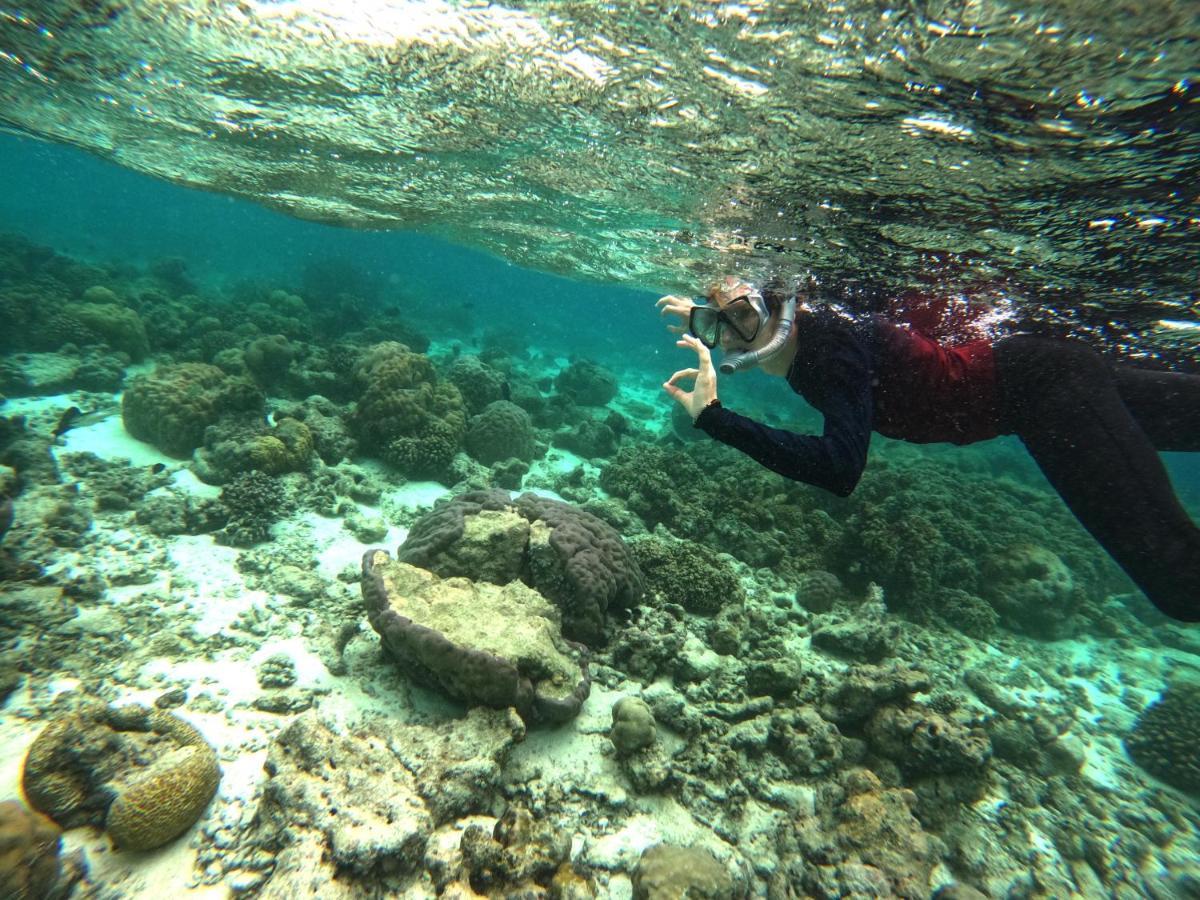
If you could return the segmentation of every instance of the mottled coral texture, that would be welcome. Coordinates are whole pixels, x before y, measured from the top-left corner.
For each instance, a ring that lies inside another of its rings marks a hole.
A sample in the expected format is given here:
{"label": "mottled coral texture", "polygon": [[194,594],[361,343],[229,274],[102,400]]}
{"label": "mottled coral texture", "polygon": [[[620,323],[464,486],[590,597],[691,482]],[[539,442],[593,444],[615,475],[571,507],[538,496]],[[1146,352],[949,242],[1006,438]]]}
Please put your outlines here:
{"label": "mottled coral texture", "polygon": [[225,413],[260,412],[264,407],[264,398],[251,381],[228,375],[217,367],[199,363],[182,363],[159,367],[154,373],[135,377],[125,391],[122,403],[122,415],[125,428],[133,437],[153,444],[165,453],[178,457],[187,457],[203,443],[205,428],[217,422]]}
{"label": "mottled coral texture", "polygon": [[527,721],[563,721],[576,715],[590,688],[583,656],[560,636],[557,610],[542,596],[517,580],[503,586],[457,578],[442,579],[423,569],[391,560],[385,552],[376,550],[363,556],[362,592],[370,621],[395,661],[409,676],[464,702],[501,708],[514,707]]}
{"label": "mottled coral texture", "polygon": [[65,828],[89,825],[105,828],[117,849],[146,850],[168,843],[196,822],[216,792],[221,775],[215,752],[194,727],[172,714],[135,705],[111,707],[87,701],[74,712],[54,718],[32,744],[25,761],[21,784],[30,803]]}
{"label": "mottled coral texture", "polygon": [[1181,681],[1168,686],[1161,696],[1141,713],[1132,730],[1123,740],[1130,756],[1146,771],[1181,790],[1200,796],[1200,683]]}
{"label": "mottled coral texture", "polygon": [[430,514],[415,523],[397,555],[402,560],[444,575],[489,576],[463,568],[463,558],[474,558],[455,546],[472,535],[466,521],[485,512],[513,511],[530,524],[527,532],[512,528],[509,540],[528,542],[514,550],[514,568],[502,573],[503,579],[519,577],[558,605],[562,613],[564,635],[593,645],[603,641],[607,610],[635,606],[645,591],[642,574],[635,558],[617,531],[598,518],[570,504],[526,492],[513,500],[505,490],[468,492],[436,507]]}
{"label": "mottled coral texture", "polygon": [[405,474],[414,477],[438,477],[447,468],[461,444],[466,425],[466,407],[458,388],[448,382],[440,382],[429,358],[395,342],[384,342],[371,347],[359,360],[354,371],[354,380],[360,392],[350,420],[352,430],[364,449],[381,455]]}

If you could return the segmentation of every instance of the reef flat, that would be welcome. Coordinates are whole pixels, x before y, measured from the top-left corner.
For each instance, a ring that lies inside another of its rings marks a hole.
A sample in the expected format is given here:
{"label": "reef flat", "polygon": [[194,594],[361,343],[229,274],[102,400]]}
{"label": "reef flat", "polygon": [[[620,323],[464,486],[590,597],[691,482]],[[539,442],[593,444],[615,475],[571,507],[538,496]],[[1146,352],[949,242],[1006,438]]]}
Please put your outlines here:
{"label": "reef flat", "polygon": [[289,285],[205,285],[178,259],[143,267],[95,265],[10,236],[0,241],[0,304],[6,324],[0,380],[0,526],[1,800],[14,851],[0,881],[49,896],[742,897],[1188,896],[1200,884],[1199,637],[1159,616],[1099,551],[1012,444],[947,454],[880,442],[860,489],[844,500],[788,483],[698,436],[656,393],[661,377],[635,360],[577,358],[465,320],[425,333],[345,271],[313,271]]}

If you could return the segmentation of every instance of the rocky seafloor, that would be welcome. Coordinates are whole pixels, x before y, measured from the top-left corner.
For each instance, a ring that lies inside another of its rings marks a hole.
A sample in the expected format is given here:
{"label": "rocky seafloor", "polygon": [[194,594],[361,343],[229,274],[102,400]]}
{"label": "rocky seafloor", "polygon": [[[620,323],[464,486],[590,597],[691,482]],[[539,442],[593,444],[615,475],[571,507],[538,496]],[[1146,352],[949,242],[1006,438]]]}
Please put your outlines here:
{"label": "rocky seafloor", "polygon": [[1099,551],[1013,447],[971,448],[949,456],[881,442],[859,490],[844,500],[781,479],[689,432],[653,394],[659,377],[529,348],[500,331],[475,343],[419,333],[343,271],[306,273],[296,285],[204,287],[175,259],[143,269],[85,263],[11,237],[0,240],[0,310],[5,322],[0,370],[0,670],[2,773],[0,892],[15,896],[170,897],[1164,897],[1200,896],[1200,637],[1158,615]]}

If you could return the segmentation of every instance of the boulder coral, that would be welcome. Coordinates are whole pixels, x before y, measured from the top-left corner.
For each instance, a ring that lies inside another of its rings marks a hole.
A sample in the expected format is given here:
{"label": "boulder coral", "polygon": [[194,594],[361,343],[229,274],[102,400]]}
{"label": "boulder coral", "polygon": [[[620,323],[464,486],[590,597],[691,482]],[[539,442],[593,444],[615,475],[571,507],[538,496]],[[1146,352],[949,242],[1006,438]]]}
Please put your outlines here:
{"label": "boulder coral", "polygon": [[506,398],[504,391],[505,383],[504,376],[477,356],[465,355],[456,359],[450,367],[448,374],[448,380],[458,388],[470,413],[476,415],[482,412],[489,404]]}
{"label": "boulder coral", "polygon": [[662,601],[677,604],[694,613],[709,615],[719,612],[725,605],[740,606],[745,598],[741,584],[732,568],[714,552],[692,542],[652,537],[630,543],[632,553],[645,577],[647,590],[657,595]]}
{"label": "boulder coral", "polygon": [[467,704],[516,709],[526,721],[564,722],[576,715],[589,692],[590,681],[582,654],[561,637],[558,611],[544,597],[518,581],[501,586],[458,578],[443,579],[423,569],[392,560],[386,552],[373,549],[363,557],[362,592],[370,623],[395,661],[408,676]]}
{"label": "boulder coral", "polygon": [[[645,584],[638,563],[618,532],[601,519],[572,505],[526,492],[513,500],[507,490],[471,491],[454,497],[414,523],[397,558],[447,577],[455,575],[505,582],[519,577],[560,607],[565,636],[591,644],[602,642],[608,608],[631,608],[644,596]],[[507,518],[493,515],[483,518],[489,525],[467,523],[484,513],[507,513]],[[483,553],[478,545],[483,540],[489,549]],[[515,518],[524,519],[527,530]]]}
{"label": "boulder coral", "polygon": [[179,836],[198,820],[216,792],[221,775],[215,751],[192,725],[169,713],[136,705],[110,707],[87,701],[76,712],[53,719],[31,745],[22,772],[22,787],[31,805],[65,828],[89,825],[105,828],[117,849],[146,850],[164,845]]}
{"label": "boulder coral", "polygon": [[1180,681],[1169,685],[1161,696],[1141,713],[1130,733],[1124,738],[1124,744],[1131,758],[1146,771],[1183,791],[1200,796],[1200,691],[1200,683]]}
{"label": "boulder coral", "polygon": [[635,870],[633,881],[635,900],[674,900],[678,898],[694,898],[698,900],[733,900],[738,896],[733,879],[726,868],[708,851],[699,847],[683,847],[658,844],[644,851]]}
{"label": "boulder coral", "polygon": [[262,412],[265,398],[249,380],[228,375],[217,367],[199,363],[182,363],[160,367],[151,374],[135,377],[125,391],[122,403],[122,417],[125,428],[135,438],[153,444],[168,455],[185,458],[203,443],[205,429],[227,414]]}
{"label": "boulder coral", "polygon": [[116,350],[127,353],[132,360],[139,361],[149,355],[149,345],[145,328],[141,317],[133,310],[110,301],[77,303],[66,308],[64,313],[85,329],[101,338],[104,343]]}
{"label": "boulder coral", "polygon": [[[446,467],[461,444],[466,425],[466,411],[462,396],[453,384],[439,381],[429,358],[395,342],[385,342],[373,346],[361,357],[354,371],[354,380],[360,391],[350,422],[352,430],[365,450],[379,452],[407,475],[436,477]],[[438,452],[428,452],[426,446],[433,446]]]}
{"label": "boulder coral", "polygon": [[603,406],[616,397],[618,389],[618,380],[612,372],[590,360],[579,360],[572,363],[558,373],[555,379],[555,388],[560,393],[568,396],[581,405]]}
{"label": "boulder coral", "polygon": [[532,420],[525,410],[513,403],[502,399],[489,404],[480,414],[470,418],[465,437],[466,447],[471,456],[486,466],[511,458],[528,462],[534,458],[536,444]]}

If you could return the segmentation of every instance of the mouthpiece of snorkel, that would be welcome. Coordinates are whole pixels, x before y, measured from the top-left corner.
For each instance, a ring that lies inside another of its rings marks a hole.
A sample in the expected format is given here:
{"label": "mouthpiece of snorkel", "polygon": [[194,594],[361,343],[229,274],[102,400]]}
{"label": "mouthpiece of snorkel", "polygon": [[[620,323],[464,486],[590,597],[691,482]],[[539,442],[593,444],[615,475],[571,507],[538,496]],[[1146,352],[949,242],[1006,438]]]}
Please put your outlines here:
{"label": "mouthpiece of snorkel", "polygon": [[749,351],[733,351],[724,354],[719,366],[720,371],[726,375],[758,364],[770,358],[782,350],[789,338],[794,324],[797,299],[794,295],[784,303],[781,309],[780,319],[772,339],[765,345],[757,350]]}

